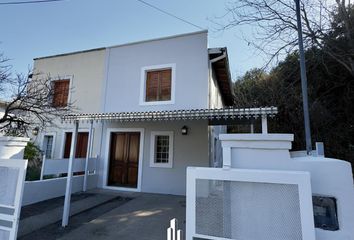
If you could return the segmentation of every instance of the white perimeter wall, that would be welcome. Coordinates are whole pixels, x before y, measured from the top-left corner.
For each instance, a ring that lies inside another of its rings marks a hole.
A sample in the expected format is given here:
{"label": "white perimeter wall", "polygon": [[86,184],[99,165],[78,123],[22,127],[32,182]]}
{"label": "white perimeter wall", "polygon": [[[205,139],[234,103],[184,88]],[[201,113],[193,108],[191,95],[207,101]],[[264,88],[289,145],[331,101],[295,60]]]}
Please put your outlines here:
{"label": "white perimeter wall", "polygon": [[[107,77],[105,89],[105,101],[104,112],[146,111],[159,110],[206,108],[208,107],[208,60],[207,37],[207,32],[202,32],[176,37],[134,44],[113,47],[107,49],[108,59]],[[158,65],[163,65],[166,64],[175,64],[176,68],[175,99],[175,103],[166,105],[140,105],[141,72],[143,67]]]}
{"label": "white perimeter wall", "polygon": [[[208,155],[208,123],[204,120],[199,121],[194,121],[160,122],[153,123],[151,122],[135,123],[111,123],[105,125],[103,145],[101,146],[106,146],[106,136],[107,128],[144,128],[143,160],[142,179],[142,192],[161,193],[181,195],[185,195],[186,187],[186,166],[209,166]],[[150,167],[150,145],[151,131],[174,131],[174,145],[173,168],[162,168]],[[100,162],[99,177],[99,187],[103,187],[105,185],[104,172],[104,163],[108,161],[107,153],[103,150]],[[189,135],[181,135],[181,128],[185,125],[189,127]]]}
{"label": "white perimeter wall", "polygon": [[[57,178],[40,181],[26,181],[24,187],[23,197],[22,202],[22,206],[28,205],[34,203],[66,195],[65,194],[67,177],[62,178]],[[84,176],[74,176],[72,183],[72,193],[79,192],[83,190],[83,182]],[[97,175],[88,175],[88,183],[87,188],[92,189],[96,187],[97,181]]]}

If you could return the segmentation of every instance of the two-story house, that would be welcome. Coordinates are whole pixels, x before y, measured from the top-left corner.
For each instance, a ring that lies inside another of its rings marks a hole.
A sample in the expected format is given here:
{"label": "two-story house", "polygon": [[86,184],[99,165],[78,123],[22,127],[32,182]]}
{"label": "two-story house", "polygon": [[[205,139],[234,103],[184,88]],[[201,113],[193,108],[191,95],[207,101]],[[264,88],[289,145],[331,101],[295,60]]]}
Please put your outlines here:
{"label": "two-story house", "polygon": [[112,189],[185,195],[187,166],[205,166],[218,165],[221,158],[221,153],[217,137],[220,132],[225,132],[226,117],[230,116],[243,115],[239,112],[236,113],[225,107],[231,106],[233,102],[227,52],[226,48],[207,48],[207,31],[192,33],[78,52],[38,58],[34,59],[34,70],[42,76],[51,76],[54,88],[53,105],[65,107],[71,101],[79,111],[79,114],[64,117],[63,123],[58,120],[57,126],[47,129],[37,137],[37,141],[44,151],[47,158],[68,158],[70,153],[71,139],[74,129],[74,122],[79,122],[75,158],[83,158],[88,154],[98,157],[97,168],[98,178],[97,187]]}

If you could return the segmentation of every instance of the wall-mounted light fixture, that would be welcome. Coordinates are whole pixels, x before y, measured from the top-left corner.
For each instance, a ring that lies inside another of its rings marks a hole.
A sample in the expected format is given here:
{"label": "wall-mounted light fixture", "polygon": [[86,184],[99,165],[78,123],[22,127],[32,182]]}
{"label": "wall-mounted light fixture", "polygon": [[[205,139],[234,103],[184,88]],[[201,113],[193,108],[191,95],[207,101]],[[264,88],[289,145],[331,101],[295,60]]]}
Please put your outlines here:
{"label": "wall-mounted light fixture", "polygon": [[36,127],[32,129],[32,135],[37,136],[39,132],[39,127]]}
{"label": "wall-mounted light fixture", "polygon": [[188,127],[187,126],[183,126],[181,129],[182,136],[183,135],[188,135]]}

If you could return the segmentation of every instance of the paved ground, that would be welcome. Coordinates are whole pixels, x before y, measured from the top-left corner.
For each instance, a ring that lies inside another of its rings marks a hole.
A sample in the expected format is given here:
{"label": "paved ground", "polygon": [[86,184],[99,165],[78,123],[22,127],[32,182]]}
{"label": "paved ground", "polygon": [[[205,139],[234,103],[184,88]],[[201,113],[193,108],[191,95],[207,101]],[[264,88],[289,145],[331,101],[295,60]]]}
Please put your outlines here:
{"label": "paved ground", "polygon": [[169,226],[169,221],[173,218],[177,218],[179,221],[179,228],[184,231],[185,227],[185,197],[167,195],[151,194],[142,194],[119,207],[114,209],[82,226],[83,227],[78,228],[61,238],[61,240],[76,240],[80,239],[91,240],[106,240],[110,239],[129,240],[137,239],[142,240],[166,240],[166,231]]}
{"label": "paved ground", "polygon": [[[97,240],[110,239],[129,240],[134,239],[145,240],[166,240],[166,231],[172,218],[178,218],[180,225],[180,229],[185,230],[185,197],[179,196],[154,194],[119,192],[110,192],[99,190],[94,193],[110,194],[115,197],[110,201],[75,215],[70,220],[69,227],[64,229],[60,227],[60,222],[49,225],[41,229],[26,235],[20,238],[22,240],[39,240],[44,239],[49,240],[56,239],[67,240],[71,239],[79,240],[81,239],[88,240],[92,239]],[[79,204],[80,200],[75,203]]]}

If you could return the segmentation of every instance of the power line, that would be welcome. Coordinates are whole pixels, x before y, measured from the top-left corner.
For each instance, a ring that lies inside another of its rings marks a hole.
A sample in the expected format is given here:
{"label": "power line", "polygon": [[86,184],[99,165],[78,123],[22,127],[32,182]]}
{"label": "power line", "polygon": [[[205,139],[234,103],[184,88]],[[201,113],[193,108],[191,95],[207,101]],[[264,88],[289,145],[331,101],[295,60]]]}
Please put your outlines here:
{"label": "power line", "polygon": [[31,1],[23,1],[7,2],[0,2],[0,5],[12,5],[29,4],[46,3],[54,2],[67,1],[65,0],[33,0]]}
{"label": "power line", "polygon": [[142,0],[135,0],[143,4],[161,12],[172,17],[184,22],[185,23],[186,23],[202,30],[206,29],[193,23],[189,21],[175,15],[162,9],[147,2]]}

